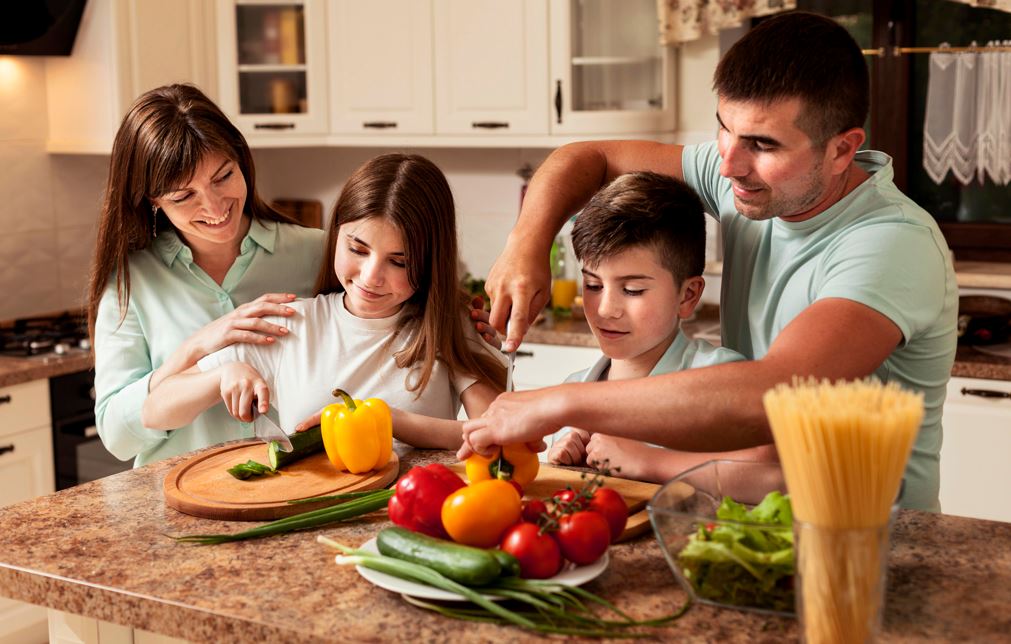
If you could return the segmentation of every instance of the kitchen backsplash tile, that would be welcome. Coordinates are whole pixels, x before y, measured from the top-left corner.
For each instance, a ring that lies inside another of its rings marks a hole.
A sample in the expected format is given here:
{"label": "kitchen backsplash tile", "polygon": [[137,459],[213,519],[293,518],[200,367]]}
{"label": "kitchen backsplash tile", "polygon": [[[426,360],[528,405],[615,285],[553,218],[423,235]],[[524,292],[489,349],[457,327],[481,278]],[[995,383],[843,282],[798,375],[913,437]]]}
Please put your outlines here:
{"label": "kitchen backsplash tile", "polygon": [[0,301],[0,320],[27,316],[62,309],[58,263],[57,240],[51,231],[35,231],[22,233],[11,233],[0,236],[0,293],[4,294]]}
{"label": "kitchen backsplash tile", "polygon": [[51,170],[53,180],[52,189],[53,206],[58,228],[75,227],[86,225],[94,227],[98,222],[108,174],[109,157],[104,155],[53,155]]}
{"label": "kitchen backsplash tile", "polygon": [[86,290],[91,259],[98,230],[93,223],[57,229],[57,246],[61,308],[79,308],[85,305]]}
{"label": "kitchen backsplash tile", "polygon": [[0,229],[10,233],[17,233],[53,230],[54,222],[50,157],[39,141],[7,141],[0,143],[0,166],[3,170],[4,195],[0,202]]}

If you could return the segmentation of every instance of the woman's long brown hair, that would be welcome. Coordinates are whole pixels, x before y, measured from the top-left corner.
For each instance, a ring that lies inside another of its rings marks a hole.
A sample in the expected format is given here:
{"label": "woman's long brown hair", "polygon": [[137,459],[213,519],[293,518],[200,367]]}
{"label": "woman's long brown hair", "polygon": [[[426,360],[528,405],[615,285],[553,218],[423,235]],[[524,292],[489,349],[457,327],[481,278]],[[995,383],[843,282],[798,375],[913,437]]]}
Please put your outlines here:
{"label": "woman's long brown hair", "polygon": [[467,373],[501,390],[505,382],[505,367],[486,353],[474,351],[467,343],[464,326],[469,303],[459,284],[455,210],[452,194],[443,173],[430,161],[421,156],[395,153],[378,156],[365,163],[352,174],[341,191],[331,216],[322,263],[315,289],[317,294],[343,292],[344,288],[337,278],[333,266],[341,225],[372,217],[381,217],[393,223],[403,238],[408,281],[415,292],[405,304],[394,338],[403,333],[410,334],[407,346],[396,354],[397,365],[403,369],[420,365],[420,374],[408,386],[418,397],[428,384],[436,359],[441,360],[452,374]]}
{"label": "woman's long brown hair", "polygon": [[94,347],[94,329],[98,307],[111,276],[115,273],[121,321],[125,317],[130,296],[129,253],[147,248],[153,241],[156,226],[162,230],[171,229],[171,222],[160,213],[156,225],[152,213],[153,199],[174,190],[190,181],[202,159],[209,153],[219,153],[236,162],[245,179],[247,191],[244,212],[259,220],[299,223],[272,208],[261,199],[255,188],[255,171],[251,153],[243,136],[214,103],[193,85],[174,84],[153,89],[140,96],[124,118],[114,140],[108,178],[88,286],[88,315],[89,331]]}

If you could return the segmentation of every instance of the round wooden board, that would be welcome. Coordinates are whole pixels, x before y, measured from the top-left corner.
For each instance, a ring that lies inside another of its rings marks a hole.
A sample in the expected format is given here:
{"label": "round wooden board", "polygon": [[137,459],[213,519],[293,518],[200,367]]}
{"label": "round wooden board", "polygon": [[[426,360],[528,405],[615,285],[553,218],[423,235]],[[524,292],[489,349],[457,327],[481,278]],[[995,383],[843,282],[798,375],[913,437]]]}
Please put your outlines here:
{"label": "round wooden board", "polygon": [[393,453],[386,467],[359,475],[336,471],[323,451],[284,467],[277,475],[241,480],[232,477],[226,469],[251,459],[264,464],[269,463],[266,444],[259,440],[228,445],[202,453],[178,464],[166,476],[163,486],[167,506],[187,514],[204,518],[237,521],[269,520],[281,518],[334,504],[330,502],[292,504],[288,501],[314,497],[383,488],[396,479],[399,472],[399,457]]}

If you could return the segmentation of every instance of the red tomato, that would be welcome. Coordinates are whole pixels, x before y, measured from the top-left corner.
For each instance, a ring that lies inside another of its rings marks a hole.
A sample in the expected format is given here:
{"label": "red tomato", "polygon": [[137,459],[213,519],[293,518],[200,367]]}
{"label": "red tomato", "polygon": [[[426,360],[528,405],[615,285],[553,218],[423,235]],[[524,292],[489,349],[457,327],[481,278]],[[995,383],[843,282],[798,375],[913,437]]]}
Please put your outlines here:
{"label": "red tomato", "polygon": [[527,579],[545,579],[553,576],[559,572],[562,564],[562,560],[558,543],[549,534],[541,533],[536,523],[522,522],[511,527],[506,533],[499,547],[504,551],[515,556],[519,561],[521,570],[520,577]]}
{"label": "red tomato", "polygon": [[523,489],[519,482],[514,479],[508,479],[508,481],[514,488],[522,499],[523,493]]}
{"label": "red tomato", "polygon": [[588,511],[579,511],[572,514],[563,516],[559,521],[559,527],[555,535],[560,547],[562,555],[567,559],[578,565],[586,565],[592,563],[601,557],[610,544],[610,528],[604,516],[596,512]]}
{"label": "red tomato", "polygon": [[616,542],[624,529],[628,518],[628,506],[620,494],[610,488],[598,488],[594,493],[587,509],[601,514],[609,522],[611,542]]}
{"label": "red tomato", "polygon": [[522,515],[522,520],[532,523],[539,523],[542,513],[547,513],[547,506],[544,501],[537,499],[531,499],[523,502]]}
{"label": "red tomato", "polygon": [[[577,500],[578,494],[577,492],[568,488],[567,489],[559,490],[552,494],[552,499],[557,503],[572,503]],[[576,505],[577,508],[581,507],[581,502]]]}

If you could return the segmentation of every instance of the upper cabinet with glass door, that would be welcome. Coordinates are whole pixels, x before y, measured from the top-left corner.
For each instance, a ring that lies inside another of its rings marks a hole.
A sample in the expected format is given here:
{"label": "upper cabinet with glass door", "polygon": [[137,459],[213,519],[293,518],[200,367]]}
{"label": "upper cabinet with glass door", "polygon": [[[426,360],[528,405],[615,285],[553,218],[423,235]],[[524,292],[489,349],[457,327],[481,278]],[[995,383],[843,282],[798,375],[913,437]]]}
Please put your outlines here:
{"label": "upper cabinet with glass door", "polygon": [[325,39],[326,25],[323,3],[316,0],[218,0],[219,47],[221,107],[247,136],[254,136],[261,141],[272,134],[324,134],[328,131]]}
{"label": "upper cabinet with glass door", "polygon": [[670,132],[675,129],[674,49],[660,45],[656,0],[550,0],[552,109],[551,132],[555,134],[643,133]]}

